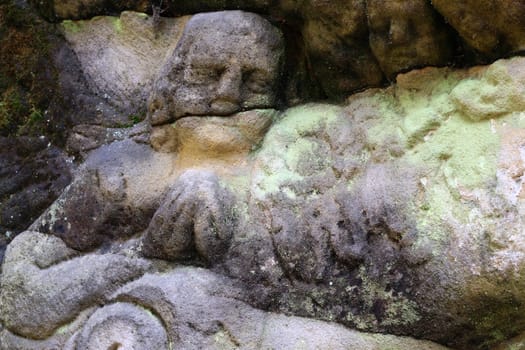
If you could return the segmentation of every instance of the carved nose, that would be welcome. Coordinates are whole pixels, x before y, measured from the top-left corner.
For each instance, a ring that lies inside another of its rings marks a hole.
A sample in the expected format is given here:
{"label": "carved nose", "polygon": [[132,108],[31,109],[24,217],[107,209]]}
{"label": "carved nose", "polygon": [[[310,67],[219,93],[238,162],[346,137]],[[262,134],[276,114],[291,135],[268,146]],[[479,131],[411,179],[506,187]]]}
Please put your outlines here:
{"label": "carved nose", "polygon": [[410,41],[409,25],[408,21],[404,20],[391,20],[389,34],[389,38],[392,44],[397,45],[405,44]]}
{"label": "carved nose", "polygon": [[240,68],[236,67],[228,67],[223,73],[220,79],[215,98],[213,100],[211,105],[212,112],[221,115],[232,114],[240,110],[240,88],[242,81],[242,74]]}
{"label": "carved nose", "polygon": [[240,96],[240,87],[242,78],[240,69],[237,67],[228,67],[221,76],[217,92],[217,98],[228,100],[238,103]]}

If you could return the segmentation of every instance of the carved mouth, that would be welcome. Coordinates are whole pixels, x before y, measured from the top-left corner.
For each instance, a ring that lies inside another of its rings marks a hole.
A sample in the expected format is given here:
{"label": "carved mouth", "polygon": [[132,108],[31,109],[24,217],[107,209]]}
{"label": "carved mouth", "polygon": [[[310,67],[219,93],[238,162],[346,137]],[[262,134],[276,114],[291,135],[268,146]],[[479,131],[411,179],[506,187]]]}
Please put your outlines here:
{"label": "carved mouth", "polygon": [[210,109],[215,115],[220,116],[229,116],[238,112],[242,110],[241,109],[238,103],[227,100],[224,100],[220,99],[222,100],[217,100],[213,101],[210,105]]}

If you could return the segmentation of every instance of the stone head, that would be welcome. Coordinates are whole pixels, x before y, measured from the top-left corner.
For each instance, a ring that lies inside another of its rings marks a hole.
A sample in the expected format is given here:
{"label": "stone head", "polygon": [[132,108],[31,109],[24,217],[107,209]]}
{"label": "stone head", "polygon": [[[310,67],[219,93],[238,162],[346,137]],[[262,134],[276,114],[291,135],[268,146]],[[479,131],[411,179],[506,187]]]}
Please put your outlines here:
{"label": "stone head", "polygon": [[259,15],[240,11],[223,11],[219,12],[197,14],[190,19],[178,44],[161,69],[153,90],[149,105],[149,114],[152,125],[158,125],[170,122],[185,116],[227,116],[243,110],[258,108],[271,108],[275,106],[277,85],[282,63],[284,45],[281,32]]}
{"label": "stone head", "polygon": [[370,33],[369,41],[372,50],[386,76],[391,79],[397,73],[413,67],[431,65],[440,65],[445,63],[450,54],[449,41],[447,31],[443,30],[430,3],[425,0],[410,0],[396,1],[368,0],[367,5],[368,22]]}

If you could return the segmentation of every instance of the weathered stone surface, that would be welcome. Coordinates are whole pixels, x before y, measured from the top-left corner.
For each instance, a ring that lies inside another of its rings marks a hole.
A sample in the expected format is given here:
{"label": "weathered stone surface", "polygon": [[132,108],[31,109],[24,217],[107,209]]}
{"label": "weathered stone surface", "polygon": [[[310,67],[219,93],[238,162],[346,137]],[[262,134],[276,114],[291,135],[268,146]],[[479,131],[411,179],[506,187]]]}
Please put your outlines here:
{"label": "weathered stone surface", "polygon": [[287,75],[290,81],[287,87],[290,102],[312,97],[327,97],[331,99],[340,99],[352,92],[370,86],[380,86],[385,78],[393,79],[397,73],[427,65],[446,65],[450,63],[475,64],[479,62],[479,55],[493,59],[523,50],[523,22],[524,4],[512,0],[496,1],[468,1],[456,4],[443,0],[428,2],[423,0],[397,1],[356,0],[346,1],[246,0],[174,2],[160,2],[139,0],[110,2],[97,0],[71,0],[63,2],[46,1],[33,2],[47,18],[55,20],[89,18],[96,15],[106,15],[125,10],[131,10],[152,13],[153,9],[164,16],[173,16],[223,10],[241,10],[257,12],[268,17],[284,31],[286,37],[295,42],[287,45],[289,65]]}
{"label": "weathered stone surface", "polygon": [[30,2],[49,20],[53,21],[65,19],[84,19],[100,15],[105,15],[126,10],[133,10],[141,12],[146,12],[150,9],[151,1],[145,0],[120,0],[116,1],[96,0],[78,0],[52,1],[41,1],[31,0]]}
{"label": "weathered stone surface", "polygon": [[157,151],[166,152],[179,152],[180,157],[192,158],[195,162],[199,162],[204,157],[227,157],[233,154],[246,154],[255,149],[259,146],[273,120],[277,116],[278,112],[274,110],[250,110],[252,111],[241,112],[227,118],[217,117],[186,117],[178,120],[172,124],[153,127],[150,139],[151,144]]}
{"label": "weathered stone surface", "polygon": [[[63,349],[91,349],[110,348],[119,344],[135,349],[166,349],[170,348],[195,349],[253,348],[276,349],[295,349],[300,346],[309,349],[346,349],[350,347],[357,349],[421,349],[436,350],[445,348],[434,343],[403,337],[362,333],[346,329],[338,325],[319,321],[268,313],[252,308],[241,300],[243,292],[228,279],[205,270],[193,268],[178,268],[167,274],[148,274],[114,293],[111,302],[91,314],[86,322],[85,317],[74,326],[76,331]],[[12,349],[19,349],[21,339],[4,330],[0,337]],[[53,344],[52,340],[30,342],[25,340],[25,349],[42,349],[44,344]],[[61,338],[59,333],[50,339]]]}
{"label": "weathered stone surface", "polygon": [[12,239],[19,232],[27,228],[59,195],[72,179],[71,171],[73,167],[70,160],[65,153],[55,146],[51,145],[49,139],[44,137],[38,138],[31,137],[7,138],[1,137],[0,142],[0,229],[1,237],[7,232],[7,239]]}
{"label": "weathered stone surface", "polygon": [[[8,252],[1,294],[4,302],[2,341],[14,348],[61,345],[57,347],[117,346],[122,329],[134,329],[145,334],[141,339],[159,341],[159,347],[179,342],[183,348],[241,347],[245,344],[280,344],[276,347],[296,346],[315,322],[264,313],[270,311],[333,321],[361,330],[407,335],[432,340],[461,349],[485,349],[523,332],[525,321],[523,214],[524,161],[523,156],[523,58],[517,58],[470,70],[427,69],[397,76],[397,84],[385,90],[372,90],[350,97],[342,107],[315,103],[289,109],[282,113],[249,111],[224,118],[213,116],[180,118],[173,125],[161,125],[151,139],[157,149],[173,153],[162,153],[127,139],[96,150],[81,168],[75,181],[33,227],[64,239],[33,232],[23,234]],[[141,275],[149,263],[133,257],[147,255],[199,265],[205,259],[215,272],[180,268],[170,261],[152,260],[156,272],[132,283],[126,282]],[[72,297],[44,317],[29,318],[32,304],[49,305],[63,290],[60,285],[73,286]],[[98,277],[97,286],[127,284],[111,298],[96,288],[79,291],[76,272]],[[114,282],[119,273],[104,274],[106,259],[138,262],[141,268],[129,267],[131,277]],[[34,236],[49,239],[38,262],[17,263],[16,255],[33,255]],[[285,334],[281,323],[290,321],[300,329]],[[54,283],[34,294],[42,276]],[[403,26],[394,21],[389,24],[393,34],[403,33]],[[75,323],[57,331],[57,326],[78,317]],[[114,329],[108,326],[113,315],[119,319]],[[393,19],[399,19],[394,8],[387,11]],[[326,335],[339,331],[325,328]],[[55,247],[66,255],[55,254]]]}
{"label": "weathered stone surface", "polygon": [[174,160],[172,155],[154,152],[149,146],[138,144],[130,139],[99,148],[88,158],[76,179],[50,208],[32,225],[33,229],[41,232],[54,234],[61,238],[71,247],[82,250],[88,250],[99,246],[103,243],[113,239],[129,237],[145,229],[174,176],[173,170]]}
{"label": "weathered stone surface", "polygon": [[0,98],[0,251],[3,256],[4,245],[20,232],[26,229],[36,217],[55,199],[71,179],[72,160],[61,150],[69,125],[81,119],[84,111],[72,111],[77,107],[86,107],[80,103],[81,99],[78,88],[83,84],[76,79],[81,75],[78,71],[74,72],[75,60],[70,56],[65,42],[54,27],[40,19],[24,2],[4,1],[0,6]]}
{"label": "weathered stone surface", "polygon": [[370,48],[368,35],[366,2],[360,0],[327,2],[314,0],[304,2],[295,2],[292,13],[297,11],[304,19],[304,24],[300,29],[302,34],[310,67],[310,72],[321,85],[324,93],[331,98],[344,98],[348,93],[371,85],[376,87],[383,82],[383,74]]}
{"label": "weathered stone surface", "polygon": [[[520,290],[524,248],[521,238],[523,199],[522,116],[518,91],[522,85],[519,74],[510,73],[523,63],[523,59],[513,59],[467,73],[428,69],[400,76],[396,86],[381,92],[376,90],[352,97],[345,108],[307,106],[289,110],[269,131],[254,163],[248,219],[252,226],[270,234],[270,243],[262,239],[244,242],[242,250],[231,250],[232,258],[227,260],[228,271],[251,281],[253,273],[287,291],[279,296],[254,290],[254,299],[264,306],[297,314],[332,319],[360,328],[414,334],[462,348],[482,348],[519,332],[525,326],[519,310],[524,297]],[[493,105],[463,92],[466,83],[512,102]],[[266,257],[249,258],[255,249],[266,252]],[[499,113],[490,114],[495,107]]]}
{"label": "weathered stone surface", "polygon": [[486,54],[490,57],[495,57],[513,52],[522,51],[525,47],[524,33],[525,29],[525,21],[524,17],[525,11],[525,4],[521,1],[506,0],[492,1],[476,1],[470,0],[459,2],[452,2],[445,0],[433,0],[432,4],[458,32],[463,40],[465,40],[469,45],[482,53]]}
{"label": "weathered stone surface", "polygon": [[150,128],[146,122],[142,122],[135,125],[123,128],[110,128],[97,125],[83,124],[77,125],[71,129],[66,145],[66,149],[70,154],[80,155],[84,159],[88,156],[90,152],[104,145],[117,141],[122,141],[126,139],[131,139],[140,143],[148,143]]}
{"label": "weathered stone surface", "polygon": [[[243,292],[225,278],[202,269],[180,268],[167,275],[147,275],[123,288],[114,295],[116,300],[139,303],[157,311],[158,315],[164,320],[169,334],[177,330],[176,337],[172,338],[173,346],[186,349],[201,348],[258,348],[293,349],[303,345],[310,349],[344,349],[351,345],[361,348],[394,349],[398,348],[415,349],[419,347],[431,349],[441,349],[438,345],[427,342],[415,341],[411,339],[388,336],[364,334],[347,330],[339,326],[328,323],[262,312],[249,306],[241,300]],[[179,310],[177,315],[171,310]]]}
{"label": "weathered stone surface", "polygon": [[452,98],[460,110],[468,117],[476,121],[484,119],[496,118],[512,112],[519,112],[525,109],[525,99],[524,95],[525,81],[525,75],[521,61],[503,62],[500,61],[493,64],[487,69],[482,71],[477,74],[473,72],[472,77],[463,81],[452,90]]}
{"label": "weathered stone surface", "polygon": [[[263,230],[270,234],[273,251],[266,259],[267,263],[257,267],[250,264],[237,266],[244,259],[231,259],[228,268],[248,277],[251,271],[268,270],[267,262],[272,260],[282,268],[284,277],[279,276],[280,271],[275,269],[267,279],[288,291],[279,297],[270,293],[272,300],[266,307],[298,314],[333,319],[355,327],[378,331],[413,332],[421,318],[418,312],[418,303],[404,289],[418,276],[417,267],[430,257],[414,245],[415,226],[410,220],[410,210],[403,204],[413,197],[417,184],[413,172],[398,164],[367,164],[368,156],[366,134],[367,127],[359,120],[351,121],[342,107],[312,105],[288,110],[281,120],[271,128],[257,156],[252,174],[251,197],[254,211],[262,210]],[[253,290],[257,302],[265,303],[263,293]],[[387,285],[398,291],[392,294],[382,290]],[[256,213],[250,212],[250,216],[258,217]]]}
{"label": "weathered stone surface", "polygon": [[145,14],[133,12],[124,12],[118,17],[97,17],[91,20],[83,21],[66,21],[61,24],[66,38],[80,61],[82,70],[93,91],[104,99],[105,103],[115,108],[118,114],[132,116],[137,119],[143,119],[145,112],[146,101],[151,91],[153,82],[164,63],[166,53],[176,46],[187,19],[183,17],[175,19],[169,18],[163,18],[159,24],[154,24],[152,18]]}
{"label": "weathered stone surface", "polygon": [[1,321],[7,329],[16,334],[32,339],[44,339],[49,337],[62,325],[73,320],[84,309],[94,304],[103,303],[106,298],[121,285],[132,279],[139,277],[148,267],[148,261],[128,258],[122,255],[111,254],[101,255],[79,256],[78,252],[67,247],[59,238],[35,232],[27,231],[17,237],[8,247],[0,281],[0,297]]}
{"label": "weathered stone surface", "polygon": [[82,331],[78,336],[76,340],[76,349],[109,349],[121,347],[137,350],[164,349],[169,349],[168,338],[161,322],[150,311],[139,306],[125,303],[115,303],[99,309],[92,315],[83,327]]}
{"label": "weathered stone surface", "polygon": [[189,170],[182,174],[172,186],[159,208],[154,214],[146,231],[142,242],[143,246],[142,250],[145,256],[171,260],[181,260],[202,259],[207,263],[215,263],[220,262],[227,251],[236,223],[233,195],[219,184],[219,178],[214,174],[209,172],[196,170]]}
{"label": "weathered stone surface", "polygon": [[367,0],[366,4],[368,23],[370,34],[370,46],[384,74],[390,79],[394,78],[397,73],[416,67],[445,65],[450,59],[455,48],[451,45],[452,37],[448,29],[440,20],[429,2],[425,0],[393,1]]}
{"label": "weathered stone surface", "polygon": [[[65,40],[58,26],[52,25],[37,17],[25,1],[7,1],[0,6],[0,31],[2,32],[1,45],[4,49],[0,54],[1,67],[0,91],[2,107],[0,109],[0,133],[4,136],[20,135],[39,136],[44,135],[57,144],[62,145],[67,135],[68,129],[73,125],[84,123],[107,125],[129,122],[128,115],[118,115],[102,96],[96,96],[91,88],[95,85],[84,76],[78,58]],[[101,52],[107,49],[106,41]]]}
{"label": "weathered stone surface", "polygon": [[149,117],[152,125],[164,124],[185,116],[208,115],[229,115],[247,109],[275,107],[279,73],[282,65],[283,48],[282,34],[268,22],[258,15],[239,11],[229,11],[194,15],[186,26],[180,42],[162,67],[155,84],[149,105]]}

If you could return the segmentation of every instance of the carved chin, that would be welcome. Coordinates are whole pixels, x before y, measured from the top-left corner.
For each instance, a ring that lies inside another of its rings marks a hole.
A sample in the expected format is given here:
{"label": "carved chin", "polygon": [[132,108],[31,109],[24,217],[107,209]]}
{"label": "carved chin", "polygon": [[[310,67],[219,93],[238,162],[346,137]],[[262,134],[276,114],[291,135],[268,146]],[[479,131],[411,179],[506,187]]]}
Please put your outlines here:
{"label": "carved chin", "polygon": [[150,139],[151,144],[157,151],[166,152],[179,152],[184,149],[191,152],[210,156],[249,152],[262,140],[267,130],[271,124],[276,111],[270,109],[266,110],[253,110],[234,114],[226,118],[218,116],[214,117],[190,116],[178,119],[175,123],[153,127]]}
{"label": "carved chin", "polygon": [[163,109],[158,109],[151,113],[150,114],[150,121],[153,126],[169,123],[170,119],[169,113]]}

